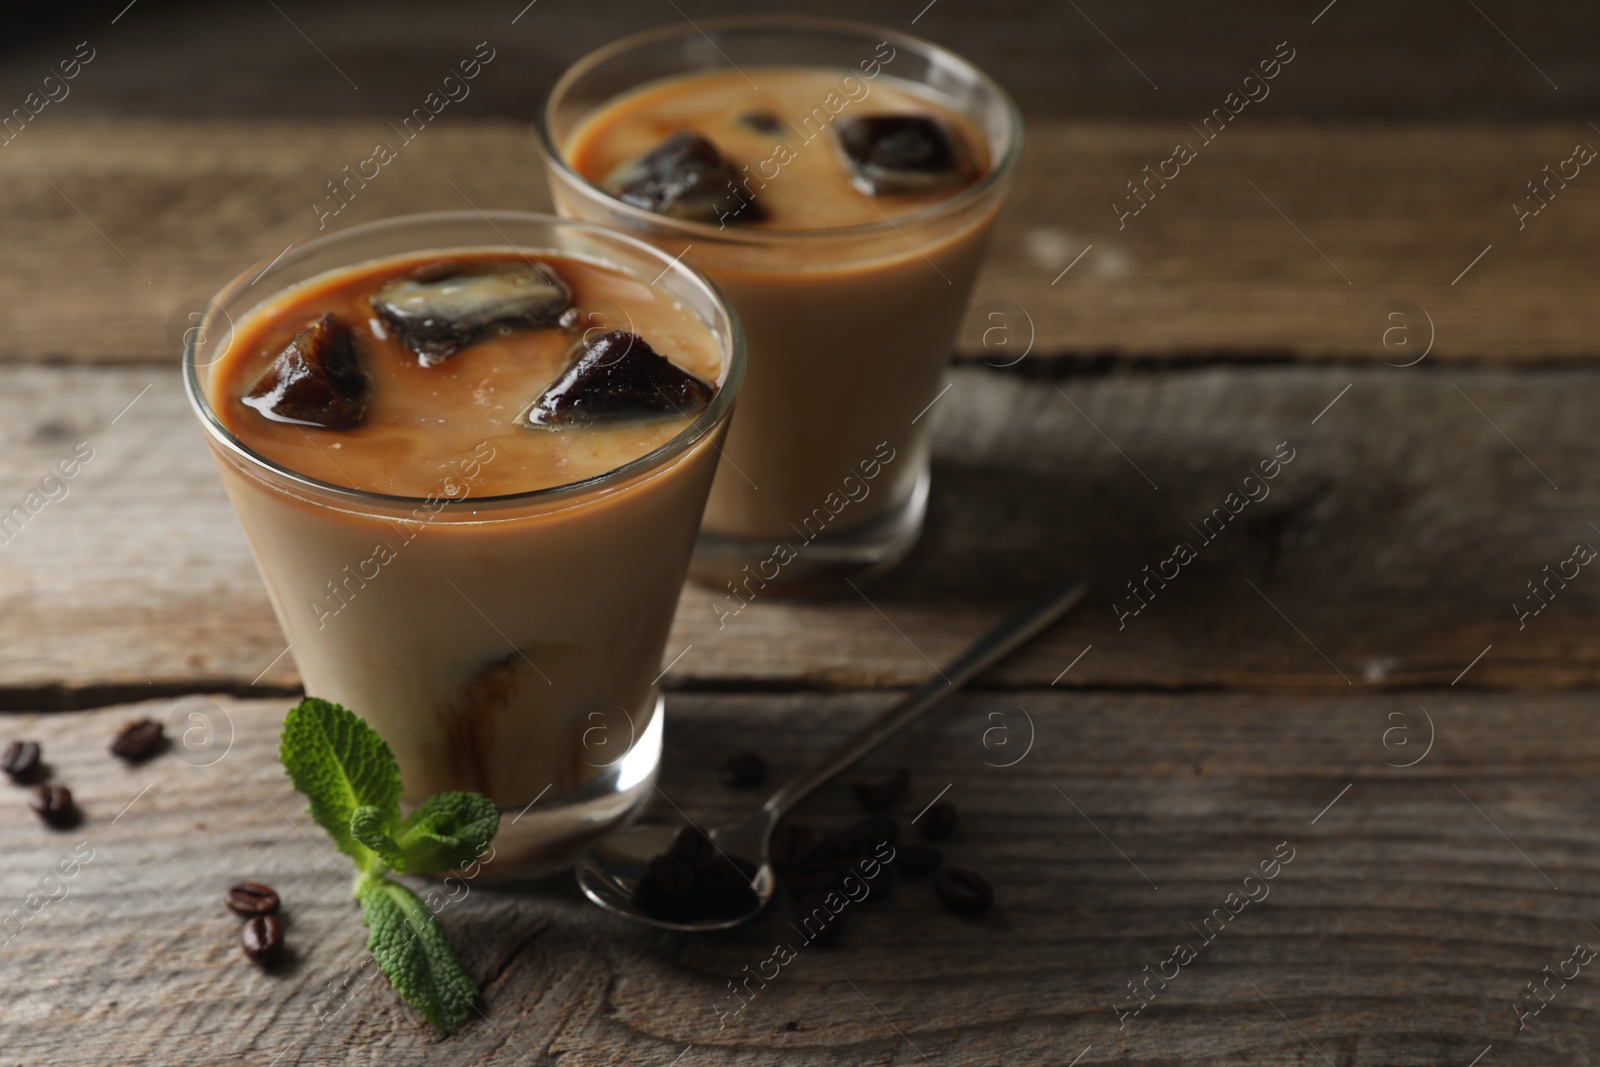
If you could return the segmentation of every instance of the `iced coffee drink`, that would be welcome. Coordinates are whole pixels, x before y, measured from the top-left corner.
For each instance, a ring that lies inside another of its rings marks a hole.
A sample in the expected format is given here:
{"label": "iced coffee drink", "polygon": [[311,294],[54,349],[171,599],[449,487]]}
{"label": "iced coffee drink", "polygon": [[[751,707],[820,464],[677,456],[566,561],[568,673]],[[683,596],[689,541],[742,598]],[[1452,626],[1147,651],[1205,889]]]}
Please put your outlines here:
{"label": "iced coffee drink", "polygon": [[652,784],[662,736],[657,685],[664,648],[743,362],[737,327],[695,272],[640,244],[578,224],[506,212],[492,226],[510,236],[490,244],[478,216],[421,216],[353,231],[305,246],[266,293],[225,291],[202,343],[190,353],[192,394],[308,693],[344,704],[371,722],[396,754],[408,799],[448,790],[482,791],[509,813],[495,847],[502,868],[553,865],[630,815]]}
{"label": "iced coffee drink", "polygon": [[554,198],[562,213],[627,227],[708,272],[738,311],[750,341],[750,371],[709,502],[693,573],[717,586],[730,583],[744,595],[892,564],[909,549],[920,529],[927,485],[929,408],[940,395],[942,374],[1018,146],[1019,124],[1006,96],[971,65],[923,41],[840,24],[760,19],[702,25],[716,49],[692,30],[667,29],[619,42],[581,61],[559,83],[546,110],[543,129]]}

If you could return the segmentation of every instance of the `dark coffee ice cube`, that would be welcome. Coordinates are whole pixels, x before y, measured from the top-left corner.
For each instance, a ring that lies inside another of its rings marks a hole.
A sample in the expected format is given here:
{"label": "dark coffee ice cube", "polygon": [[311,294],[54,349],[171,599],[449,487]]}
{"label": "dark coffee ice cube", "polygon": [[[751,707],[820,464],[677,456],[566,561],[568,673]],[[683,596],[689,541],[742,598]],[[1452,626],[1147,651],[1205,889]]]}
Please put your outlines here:
{"label": "dark coffee ice cube", "polygon": [[681,131],[636,159],[619,165],[601,182],[602,189],[626,203],[672,218],[708,223],[754,223],[765,217],[762,208],[737,181],[738,171],[705,136],[691,131]]}
{"label": "dark coffee ice cube", "polygon": [[674,414],[687,417],[706,409],[715,393],[715,387],[678,368],[636,335],[623,331],[608,331],[578,342],[574,361],[515,421],[525,428],[557,429],[606,421]]}
{"label": "dark coffee ice cube", "polygon": [[515,329],[556,328],[572,304],[572,292],[550,266],[532,262],[428,270],[389,282],[370,298],[373,309],[425,366],[433,366],[490,335]]}
{"label": "dark coffee ice cube", "polygon": [[273,421],[338,430],[356,429],[364,421],[370,388],[351,329],[332,313],[327,313],[300,332],[254,383],[240,401]]}
{"label": "dark coffee ice cube", "polygon": [[867,195],[890,195],[926,192],[961,182],[969,175],[971,165],[964,143],[933,118],[917,115],[882,115],[840,120],[836,127],[837,142],[851,173],[851,181]]}
{"label": "dark coffee ice cube", "polygon": [[760,110],[741,113],[737,119],[738,123],[757,132],[768,134],[775,134],[784,127],[782,120],[774,112]]}

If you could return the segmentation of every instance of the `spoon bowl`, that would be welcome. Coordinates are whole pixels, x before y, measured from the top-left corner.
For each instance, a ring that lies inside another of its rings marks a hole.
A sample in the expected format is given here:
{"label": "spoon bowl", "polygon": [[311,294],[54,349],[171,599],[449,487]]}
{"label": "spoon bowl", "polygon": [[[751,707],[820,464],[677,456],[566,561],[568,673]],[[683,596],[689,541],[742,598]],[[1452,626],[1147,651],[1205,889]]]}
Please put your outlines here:
{"label": "spoon bowl", "polygon": [[742,860],[755,869],[748,881],[753,898],[740,891],[742,902],[715,915],[678,919],[652,916],[640,903],[638,890],[649,874],[651,860],[671,851],[683,824],[649,823],[606,837],[591,847],[577,863],[576,874],[581,889],[590,900],[611,913],[657,928],[694,932],[728,929],[750,920],[770,902],[778,885],[770,856],[771,835],[781,819],[798,803],[954,694],[965,683],[1031,639],[1081,600],[1088,585],[1082,577],[1074,576],[1055,585],[1002,622],[939,673],[860,730],[836,751],[780,788],[763,805],[740,822],[705,831],[718,855],[706,862],[726,862],[744,878],[734,859]]}
{"label": "spoon bowl", "polygon": [[776,893],[777,879],[768,855],[765,807],[741,823],[708,831],[708,835],[721,854],[744,858],[757,865],[757,873],[750,883],[756,897],[756,906],[734,915],[677,922],[644,914],[636,900],[639,883],[647,876],[651,859],[670,851],[682,824],[652,823],[638,825],[598,841],[580,858],[576,870],[579,886],[588,898],[606,910],[660,928],[692,932],[728,929],[746,922],[765,907]]}

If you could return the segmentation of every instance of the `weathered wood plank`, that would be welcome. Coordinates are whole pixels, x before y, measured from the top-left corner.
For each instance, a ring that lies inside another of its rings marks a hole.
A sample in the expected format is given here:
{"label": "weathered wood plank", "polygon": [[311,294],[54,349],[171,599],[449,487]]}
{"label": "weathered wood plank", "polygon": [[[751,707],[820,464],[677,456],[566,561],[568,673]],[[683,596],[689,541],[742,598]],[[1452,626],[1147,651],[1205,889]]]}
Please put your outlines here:
{"label": "weathered wood plank", "polygon": [[[1215,354],[1410,362],[1433,334],[1431,359],[1575,360],[1599,355],[1591,248],[1600,233],[1600,183],[1579,174],[1521,231],[1512,203],[1536,204],[1524,186],[1596,136],[1587,126],[1295,125],[1246,111],[1209,147],[1184,123],[1112,125],[1037,121],[958,347],[962,356],[1007,363],[1031,343],[1038,356],[1115,354],[1166,359]],[[0,263],[0,360],[148,361],[173,354],[190,309],[238,271],[316,233],[326,184],[371,155],[377,140],[396,142],[399,154],[328,225],[340,226],[413,211],[494,207],[547,210],[549,201],[529,128],[446,113],[408,145],[382,121],[290,123],[41,122],[1,153]],[[1169,156],[1180,139],[1200,153],[1166,188],[1152,182],[1146,208],[1119,224],[1113,201],[1138,206],[1126,185]],[[1411,317],[1408,347],[1375,345],[1368,328],[1399,300],[1414,301],[1428,318]],[[1491,243],[1494,247],[1456,284],[1451,284]]]}
{"label": "weathered wood plank", "polygon": [[[1527,589],[1587,540],[1600,546],[1593,471],[1600,445],[1587,430],[1600,396],[1596,371],[1427,371],[1428,364],[1408,370],[1285,367],[1043,380],[962,368],[937,407],[935,480],[927,536],[901,569],[860,593],[810,600],[736,599],[726,592],[688,586],[666,656],[682,655],[668,681],[677,686],[900,686],[915,683],[1055,573],[1077,567],[1097,583],[1082,609],[988,679],[991,684],[1178,688],[1448,685],[1531,687],[1591,686],[1600,681],[1600,585],[1581,572],[1521,627],[1511,604],[1538,605]],[[0,515],[21,501],[81,441],[95,452],[59,501],[45,504],[0,551],[0,688],[12,706],[42,706],[58,684],[63,702],[104,699],[104,687],[294,686],[296,675],[237,526],[170,368],[11,367],[0,371]],[[1295,456],[1210,544],[1195,530],[1284,441]],[[1166,565],[1180,539],[1199,553],[1135,616],[1118,618],[1138,605],[1124,584]]]}
{"label": "weathered wood plank", "polygon": [[[1314,119],[1420,117],[1455,120],[1593,115],[1600,96],[1584,44],[1600,29],[1593,7],[1568,1],[1541,5],[1535,18],[1507,4],[1466,20],[1453,0],[1419,0],[1398,6],[1370,0],[1340,0],[1336,14],[1256,0],[1228,0],[1199,6],[1176,0],[1070,6],[1042,0],[992,0],[984,5],[908,4],[898,0],[809,0],[802,10],[917,33],[960,51],[1005,83],[1029,115],[1187,118],[1210,108],[1285,37],[1299,49],[1297,80],[1270,100],[1274,114]],[[479,115],[531,120],[560,72],[582,55],[624,34],[677,21],[678,14],[653,0],[611,0],[602,6],[472,2],[440,6],[416,0],[353,0],[334,6],[282,0],[276,6],[216,6],[191,1],[139,6],[109,30],[70,10],[22,7],[8,24],[8,68],[0,76],[2,98],[20,100],[87,30],[100,52],[69,106],[98,116],[317,117],[403,114],[480,40],[489,39],[501,57],[466,105]],[[751,11],[742,0],[698,0],[681,8],[696,21]],[[20,23],[55,21],[24,37]],[[241,42],[238,48],[218,49],[218,40]]]}
{"label": "weathered wood plank", "polygon": [[[1492,1043],[1494,1063],[1596,1064],[1592,1031],[1600,995],[1591,978],[1550,985],[1552,1001],[1518,1033],[1514,1003],[1594,935],[1600,880],[1593,809],[1600,757],[1588,693],[1519,698],[1444,690],[1402,695],[1283,697],[1263,695],[967,694],[874,760],[914,771],[902,824],[948,783],[963,823],[943,848],[950,862],[981,871],[997,888],[996,911],[974,923],[942,914],[926,884],[902,880],[887,902],[852,905],[851,927],[833,948],[806,947],[735,1016],[727,987],[793,935],[783,907],[728,936],[695,938],[627,928],[582,901],[565,875],[517,893],[475,885],[441,917],[469,972],[484,985],[483,1017],[441,1041],[378,980],[361,981],[364,934],[348,892],[349,864],[326,848],[273,760],[282,702],[218,699],[206,710],[233,735],[228,752],[179,749],[134,769],[106,755],[106,739],[129,714],[178,719],[200,706],[165,701],[99,711],[8,717],[7,734],[41,739],[56,775],[76,790],[87,820],[72,832],[47,831],[25,810],[21,788],[0,784],[0,917],[24,909],[1,950],[8,1054],[27,1064],[272,1062],[645,1063],[729,1064],[990,1063],[1207,1063],[1466,1064]],[[715,764],[743,747],[765,751],[778,778],[818,755],[887,697],[678,694],[670,704],[664,793],[695,818],[716,822],[751,802],[715,784]],[[275,884],[285,899],[291,962],[270,974],[238,957],[237,922],[218,901],[223,887],[246,876]],[[1119,1028],[1117,1010],[1137,1004],[1126,985],[1156,971],[1182,941],[1198,955]],[[802,818],[826,830],[859,816],[843,783],[812,800]],[[69,878],[43,879],[81,841],[94,855]],[[1244,878],[1276,855],[1293,857],[1265,883]],[[1019,706],[1030,713],[1035,743],[1018,762],[1027,727]],[[28,915],[32,891],[59,898]],[[1234,914],[1195,931],[1216,908]]]}

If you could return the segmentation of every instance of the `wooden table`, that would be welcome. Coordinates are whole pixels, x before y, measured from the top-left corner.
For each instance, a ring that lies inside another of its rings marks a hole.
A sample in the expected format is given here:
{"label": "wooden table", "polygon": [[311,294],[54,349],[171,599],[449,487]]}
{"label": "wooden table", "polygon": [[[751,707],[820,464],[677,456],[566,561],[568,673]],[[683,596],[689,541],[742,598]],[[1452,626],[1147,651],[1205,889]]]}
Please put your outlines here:
{"label": "wooden table", "polygon": [[[0,690],[6,735],[38,739],[87,815],[76,831],[49,831],[26,811],[24,791],[0,784],[0,917],[24,909],[0,948],[0,1046],[9,1062],[655,1064],[1593,1064],[1600,981],[1581,970],[1520,1026],[1514,1006],[1600,932],[1600,729],[1595,728],[1600,580],[1580,572],[1534,617],[1526,585],[1600,535],[1595,249],[1600,193],[1580,179],[1520,232],[1509,206],[1526,180],[1596,135],[1585,126],[1242,122],[1119,231],[1110,203],[1143,165],[1167,156],[1182,124],[1038,122],[939,403],[929,530],[903,568],[857,595],[755,603],[719,627],[715,592],[688,587],[672,639],[665,795],[700,819],[729,817],[748,800],[715,784],[715,765],[740,748],[765,752],[777,777],[799,768],[1062,569],[1084,569],[1097,584],[1078,612],[872,761],[913,770],[903,822],[942,791],[963,813],[947,857],[992,879],[998,906],[977,922],[943,914],[926,885],[905,880],[829,948],[809,948],[724,1025],[729,987],[786,936],[782,909],[723,937],[670,936],[618,924],[584,902],[565,876],[520,893],[476,886],[441,919],[482,990],[483,1017],[442,1040],[380,982],[352,978],[364,952],[346,862],[328,850],[274,761],[275,736],[297,675],[180,390],[173,344],[190,310],[240,267],[310,235],[322,182],[384,135],[381,122],[97,122],[61,114],[0,154],[0,512],[83,441],[94,458],[0,546]],[[340,224],[419,209],[548,206],[529,131],[518,123],[443,121],[353,203]],[[245,876],[272,882],[286,897],[292,960],[271,974],[245,964],[218,893]],[[1270,487],[1135,614],[1128,590],[1284,443],[1294,456]],[[178,735],[211,724],[151,764],[128,769],[105,752],[124,719],[150,714]],[[80,841],[94,855],[33,914],[26,897]],[[808,804],[807,820],[831,828],[857,815],[843,785]],[[1240,904],[1248,873],[1278,857],[1266,898]],[[1172,976],[1177,943],[1197,950]]]}

